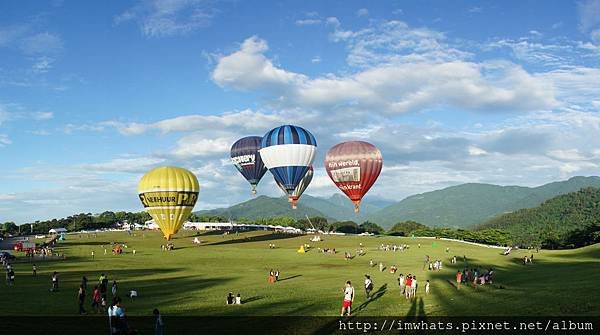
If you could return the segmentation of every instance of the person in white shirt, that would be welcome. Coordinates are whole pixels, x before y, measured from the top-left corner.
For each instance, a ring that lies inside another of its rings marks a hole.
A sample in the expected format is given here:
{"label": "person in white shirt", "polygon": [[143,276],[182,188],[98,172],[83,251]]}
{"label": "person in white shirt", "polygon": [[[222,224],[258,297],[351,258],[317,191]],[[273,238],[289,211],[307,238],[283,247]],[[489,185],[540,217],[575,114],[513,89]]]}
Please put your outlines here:
{"label": "person in white shirt", "polygon": [[405,280],[403,274],[400,274],[399,278],[398,279],[399,284],[401,293],[402,294],[404,295],[405,293]]}
{"label": "person in white shirt", "polygon": [[413,276],[411,283],[411,297],[415,298],[414,297],[416,296],[417,282],[416,276]]}
{"label": "person in white shirt", "polygon": [[373,283],[369,275],[365,275],[365,280],[364,285],[365,283],[365,289],[367,300],[370,300],[371,297],[370,294],[373,289]]}
{"label": "person in white shirt", "polygon": [[428,294],[429,294],[430,287],[430,283],[428,279],[426,282],[425,289],[425,293]]}
{"label": "person in white shirt", "polygon": [[354,300],[354,289],[351,284],[351,281],[347,281],[344,290],[344,297],[342,309],[341,316],[345,316],[344,315],[347,310],[347,315],[351,317],[351,306]]}
{"label": "person in white shirt", "polygon": [[239,292],[235,298],[235,304],[240,305],[241,305],[241,294],[240,296]]}

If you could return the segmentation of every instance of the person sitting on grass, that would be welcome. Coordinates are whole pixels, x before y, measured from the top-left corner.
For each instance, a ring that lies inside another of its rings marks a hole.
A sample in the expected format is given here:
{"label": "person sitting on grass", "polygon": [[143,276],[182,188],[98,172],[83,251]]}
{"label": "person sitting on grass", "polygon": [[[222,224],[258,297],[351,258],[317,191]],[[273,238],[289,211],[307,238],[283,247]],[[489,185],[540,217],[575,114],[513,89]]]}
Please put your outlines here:
{"label": "person sitting on grass", "polygon": [[234,303],[234,297],[232,293],[233,292],[229,292],[226,298],[226,305],[233,305]]}
{"label": "person sitting on grass", "polygon": [[235,304],[237,305],[241,305],[241,296],[239,292],[235,298]]}

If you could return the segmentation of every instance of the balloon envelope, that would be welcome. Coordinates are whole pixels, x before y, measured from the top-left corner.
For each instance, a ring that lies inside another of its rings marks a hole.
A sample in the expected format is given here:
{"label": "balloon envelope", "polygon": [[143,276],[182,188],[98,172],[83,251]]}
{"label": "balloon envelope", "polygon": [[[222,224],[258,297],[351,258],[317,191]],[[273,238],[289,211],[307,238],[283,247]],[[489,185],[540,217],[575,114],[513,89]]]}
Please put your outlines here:
{"label": "balloon envelope", "polygon": [[199,184],[195,175],[191,172],[182,168],[171,166],[162,166],[154,169],[145,174],[141,179],[138,186],[138,191],[139,197],[146,210],[154,220],[168,240],[178,231],[191,212],[198,198],[199,190]]}
{"label": "balloon envelope", "polygon": [[340,143],[336,145],[329,150],[325,159],[325,167],[329,176],[339,189],[343,191],[355,204],[355,211],[359,212],[359,205],[362,198],[368,191],[377,179],[381,171],[383,163],[381,152],[372,144],[362,141],[352,141]]}
{"label": "balloon envelope", "polygon": [[292,208],[296,209],[297,203],[299,199],[308,186],[311,182],[314,174],[314,170],[312,166],[310,166],[307,172],[290,196],[287,191],[282,184],[278,183],[277,184],[282,191],[288,196],[288,202],[292,203]]}
{"label": "balloon envelope", "polygon": [[316,151],[316,141],[313,135],[302,127],[290,125],[285,125],[273,129],[266,134],[262,139],[260,154],[265,165],[273,175],[277,183],[282,185],[288,195],[291,196],[313,162]]}
{"label": "balloon envelope", "polygon": [[267,170],[263,163],[259,152],[261,145],[262,137],[256,136],[248,136],[240,139],[233,144],[230,153],[232,162],[237,169],[246,179],[250,184],[252,188],[252,193],[256,195],[256,187]]}

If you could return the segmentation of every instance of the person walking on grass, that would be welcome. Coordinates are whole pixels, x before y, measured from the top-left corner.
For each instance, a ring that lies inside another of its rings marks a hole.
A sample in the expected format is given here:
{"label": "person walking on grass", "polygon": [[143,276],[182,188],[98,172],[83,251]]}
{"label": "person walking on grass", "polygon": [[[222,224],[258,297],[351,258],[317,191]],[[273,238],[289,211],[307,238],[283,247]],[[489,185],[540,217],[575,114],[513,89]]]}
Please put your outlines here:
{"label": "person walking on grass", "polygon": [[370,295],[373,289],[373,283],[370,277],[370,276],[365,274],[365,280],[364,285],[365,283],[365,289],[367,300],[369,300],[371,299],[371,295]]}
{"label": "person walking on grass", "polygon": [[344,289],[343,290],[344,294],[343,307],[342,305],[341,316],[343,316],[347,312],[347,316],[351,316],[351,307],[354,300],[355,293],[354,289],[351,284],[351,281],[347,281]]}
{"label": "person walking on grass", "polygon": [[80,315],[83,315],[87,314],[83,306],[84,306],[85,296],[86,294],[85,289],[83,285],[80,285],[78,292],[78,296],[79,312]]}
{"label": "person walking on grass", "polygon": [[54,292],[58,291],[59,287],[58,272],[54,271],[52,276],[51,277],[52,285],[51,292]]}
{"label": "person walking on grass", "polygon": [[155,318],[154,327],[154,334],[157,335],[163,335],[165,326],[164,327],[164,322],[160,313],[158,309],[155,308],[153,311],[153,314]]}
{"label": "person walking on grass", "polygon": [[100,304],[101,300],[100,294],[97,284],[94,288],[92,296],[92,306],[91,304],[92,309],[96,314],[100,308]]}
{"label": "person walking on grass", "polygon": [[456,274],[456,278],[457,290],[459,290],[461,286],[462,276],[463,275],[461,271],[459,269]]}
{"label": "person walking on grass", "polygon": [[35,263],[34,263],[32,267],[33,275],[33,277],[37,277],[37,267]]}
{"label": "person walking on grass", "polygon": [[116,280],[114,280],[112,286],[111,291],[113,298],[117,296],[117,284]]}
{"label": "person walking on grass", "polygon": [[425,294],[428,295],[430,291],[430,282],[431,281],[427,280],[425,286]]}
{"label": "person walking on grass", "polygon": [[7,275],[7,283],[9,286],[13,286],[14,285],[15,277],[15,273],[13,268],[12,267],[8,270]]}

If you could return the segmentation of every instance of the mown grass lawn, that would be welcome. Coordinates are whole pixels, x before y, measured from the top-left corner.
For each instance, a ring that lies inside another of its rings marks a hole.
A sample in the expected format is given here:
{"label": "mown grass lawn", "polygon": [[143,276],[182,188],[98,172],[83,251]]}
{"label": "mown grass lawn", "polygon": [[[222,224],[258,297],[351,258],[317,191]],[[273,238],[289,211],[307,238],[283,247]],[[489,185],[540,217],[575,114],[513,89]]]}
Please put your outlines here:
{"label": "mown grass lawn", "polygon": [[[66,240],[59,244],[58,251],[67,255],[66,261],[37,262],[38,276],[33,278],[30,263],[15,263],[16,283],[13,288],[0,284],[0,315],[75,315],[77,311],[76,292],[82,276],[86,275],[92,288],[102,271],[118,283],[120,296],[132,289],[138,290],[140,296],[134,300],[123,298],[128,315],[149,315],[155,306],[168,315],[240,316],[253,315],[300,315],[339,316],[342,298],[341,290],[346,280],[351,280],[356,288],[355,314],[366,316],[469,316],[600,315],[600,294],[597,287],[600,282],[600,245],[565,251],[543,251],[534,254],[534,265],[523,266],[518,259],[531,251],[515,251],[509,256],[501,256],[501,250],[453,242],[434,240],[387,237],[327,236],[320,242],[309,242],[310,236],[284,236],[263,232],[223,235],[201,235],[202,246],[191,243],[195,232],[181,231],[175,238],[176,251],[161,251],[160,245],[165,243],[159,232],[136,232],[133,237],[124,232],[98,233],[95,238],[91,235],[68,235]],[[453,285],[455,271],[463,266],[462,255],[467,257],[469,267],[496,268],[494,284],[475,288],[468,287],[457,291]],[[396,278],[399,273],[415,273],[420,284],[417,299],[409,301],[400,296]],[[422,269],[425,254],[443,261],[444,269],[436,273]],[[375,284],[375,298],[367,303],[362,285],[364,274],[370,274]],[[411,249],[404,252],[382,251],[376,250],[382,244],[409,244]],[[239,306],[225,306],[227,292],[240,293],[245,304]],[[111,255],[109,242],[122,242],[128,246],[124,255]],[[60,272],[60,292],[49,292],[52,271]],[[362,242],[367,255],[345,261],[343,252],[351,251],[353,255]],[[280,281],[274,284],[266,282],[270,268],[281,270]],[[385,264],[385,272],[369,267],[369,259]],[[297,248],[306,242],[314,248],[305,254],[296,253]],[[317,247],[338,249],[337,255],[317,253]],[[424,293],[425,280],[431,280],[431,292],[427,297]],[[390,265],[396,265],[399,271],[394,275],[388,271]],[[458,264],[450,264],[450,257],[458,256]],[[269,249],[268,243],[275,243],[276,249]],[[103,245],[107,246],[108,254],[104,256]],[[95,250],[95,260],[91,256],[91,250]],[[91,288],[87,300],[91,301]]]}

